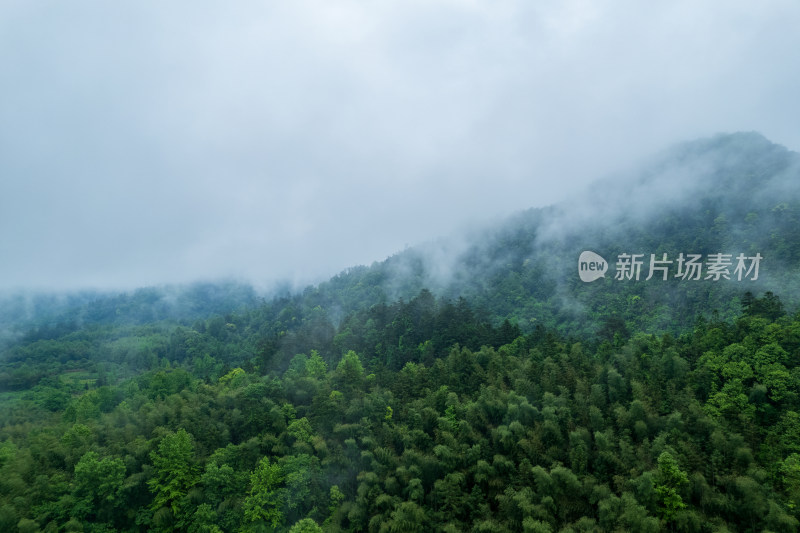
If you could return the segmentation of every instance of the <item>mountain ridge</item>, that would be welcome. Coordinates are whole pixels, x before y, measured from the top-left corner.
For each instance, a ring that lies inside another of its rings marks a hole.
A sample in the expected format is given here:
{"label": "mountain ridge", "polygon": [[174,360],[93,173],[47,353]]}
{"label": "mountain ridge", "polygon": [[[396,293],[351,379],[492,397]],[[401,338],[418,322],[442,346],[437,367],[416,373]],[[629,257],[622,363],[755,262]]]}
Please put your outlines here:
{"label": "mountain ridge", "polygon": [[[800,196],[792,185],[800,176],[800,156],[755,133],[721,135],[676,145],[605,189],[603,180],[577,201],[514,213],[502,223],[481,230],[477,238],[435,242],[408,249],[370,267],[352,268],[310,290],[330,305],[347,308],[349,293],[380,288],[383,299],[410,298],[425,287],[444,297],[476,299],[479,306],[488,307],[499,320],[510,319],[524,327],[532,321],[554,326],[565,319],[572,328],[577,320],[567,320],[571,313],[588,305],[598,310],[597,287],[611,289],[608,278],[589,286],[577,282],[577,257],[583,249],[624,250],[626,243],[638,245],[642,253],[757,253],[759,249],[765,258],[760,280],[745,287],[701,282],[695,287],[712,293],[711,309],[702,309],[702,299],[697,299],[682,312],[684,328],[690,326],[696,315],[716,309],[731,317],[739,308],[725,300],[737,300],[740,293],[770,290],[786,294],[789,307],[797,305],[798,247],[790,244],[800,241],[794,222],[798,220]],[[521,312],[504,303],[526,300],[528,294],[540,301],[551,299],[555,314],[531,307]],[[665,286],[643,285],[628,288],[629,295],[653,298],[658,289],[676,290],[674,282]],[[619,307],[616,311],[631,320],[633,312]]]}
{"label": "mountain ridge", "polygon": [[[708,298],[696,297],[681,311],[679,329],[689,327],[697,315],[717,310],[728,316],[735,314],[740,293],[772,290],[782,295],[790,309],[797,305],[800,285],[796,266],[800,260],[800,228],[800,188],[793,186],[800,176],[800,156],[754,132],[715,135],[674,145],[613,176],[600,179],[570,201],[516,212],[493,224],[413,246],[369,266],[354,266],[306,289],[259,297],[246,283],[198,283],[175,287],[148,287],[125,293],[86,292],[62,297],[70,305],[56,305],[57,313],[40,313],[27,322],[21,320],[25,306],[19,295],[4,299],[3,329],[33,327],[67,321],[79,316],[81,320],[138,323],[152,319],[195,320],[207,314],[223,314],[263,304],[279,307],[285,298],[306,300],[305,307],[323,306],[335,324],[349,313],[377,304],[415,297],[423,288],[449,300],[463,297],[489,312],[496,324],[508,319],[526,331],[538,324],[590,335],[602,326],[590,314],[609,311],[626,321],[636,321],[637,312],[617,300],[636,297],[666,305],[657,292],[679,292],[668,305],[687,299],[686,290],[671,283],[615,287],[608,278],[589,285],[578,283],[576,265],[581,250],[595,250],[611,261],[609,251],[623,254],[626,244],[639,246],[628,251],[645,254],[712,253],[764,253],[761,281],[748,286],[696,285]],[[666,328],[674,313],[658,321],[651,312],[635,326],[657,321],[656,331]],[[57,300],[44,294],[41,308]],[[142,305],[157,305],[161,310],[154,314]]]}

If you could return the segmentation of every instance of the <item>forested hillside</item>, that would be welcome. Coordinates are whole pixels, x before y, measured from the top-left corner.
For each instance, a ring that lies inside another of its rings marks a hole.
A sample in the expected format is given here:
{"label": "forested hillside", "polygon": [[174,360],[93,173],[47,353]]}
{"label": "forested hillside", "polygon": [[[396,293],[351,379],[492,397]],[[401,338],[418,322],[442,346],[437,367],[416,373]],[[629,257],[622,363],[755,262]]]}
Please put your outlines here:
{"label": "forested hillside", "polygon": [[[796,531],[800,526],[800,268],[799,157],[756,134],[735,134],[679,145],[620,178],[598,183],[590,194],[567,204],[524,212],[474,233],[412,248],[371,266],[355,267],[305,291],[260,298],[250,286],[234,283],[143,289],[125,294],[11,295],[0,308],[0,531],[295,531],[492,531]],[[579,278],[578,256],[589,249],[609,262],[606,276],[587,283]],[[680,276],[690,254],[702,257],[702,276]],[[642,272],[638,279],[623,266],[625,255],[642,254]],[[759,257],[759,270],[736,270],[739,254],[749,267]],[[713,257],[730,259],[724,269]]]}
{"label": "forested hillside", "polygon": [[[107,338],[101,331],[18,346],[11,359],[26,360],[45,342],[59,363],[33,386],[4,396],[0,435],[0,527],[4,531],[121,531],[144,530],[175,531],[663,531],[795,531],[800,500],[800,379],[800,318],[786,317],[776,296],[752,298],[736,322],[702,320],[682,337],[637,334],[614,343],[585,343],[542,329],[524,336],[508,324],[498,328],[476,318],[465,304],[437,303],[425,292],[416,299],[354,316],[336,336],[321,335],[315,348],[295,354],[283,373],[264,373],[257,365],[269,351],[252,343],[254,323],[239,315],[203,322],[198,329],[135,329],[122,339]],[[93,373],[94,351],[103,354],[106,364]]]}
{"label": "forested hillside", "polygon": [[[678,333],[692,327],[696,316],[716,311],[729,320],[738,315],[741,293],[771,291],[781,294],[792,309],[800,299],[800,157],[754,132],[719,136],[675,146],[621,174],[596,183],[587,194],[555,206],[518,213],[507,220],[456,238],[435,241],[400,253],[369,268],[356,268],[320,285],[313,293],[324,307],[350,309],[377,299],[411,298],[424,287],[451,298],[463,297],[491,313],[495,320],[510,319],[526,331],[539,324],[567,333],[591,335],[607,328],[609,321],[623,323],[638,331]],[[652,253],[660,260],[665,252],[674,263],[681,254],[730,254],[734,265],[739,254],[763,256],[758,279],[706,281],[676,280],[677,265],[673,263],[668,281],[644,280],[648,273],[645,269],[639,282],[614,280],[613,272],[594,283],[582,283],[577,276],[577,259],[583,250],[596,251],[613,265],[620,254],[643,254],[646,263]]]}

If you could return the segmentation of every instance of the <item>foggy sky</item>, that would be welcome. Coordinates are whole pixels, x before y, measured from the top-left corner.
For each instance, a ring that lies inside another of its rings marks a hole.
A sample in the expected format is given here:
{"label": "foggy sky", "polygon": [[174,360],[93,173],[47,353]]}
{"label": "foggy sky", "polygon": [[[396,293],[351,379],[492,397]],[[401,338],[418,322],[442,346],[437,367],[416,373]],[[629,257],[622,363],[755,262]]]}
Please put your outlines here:
{"label": "foggy sky", "polygon": [[529,207],[549,205],[586,190],[588,184],[677,142],[729,131],[756,131],[792,150],[800,150],[800,3],[793,0],[754,2],[516,1],[422,0],[375,2],[294,0],[290,2],[209,2],[4,0],[0,12],[0,288],[123,288],[224,277],[242,278],[263,286],[284,278],[299,283],[322,280],[347,267],[376,261],[412,245]]}

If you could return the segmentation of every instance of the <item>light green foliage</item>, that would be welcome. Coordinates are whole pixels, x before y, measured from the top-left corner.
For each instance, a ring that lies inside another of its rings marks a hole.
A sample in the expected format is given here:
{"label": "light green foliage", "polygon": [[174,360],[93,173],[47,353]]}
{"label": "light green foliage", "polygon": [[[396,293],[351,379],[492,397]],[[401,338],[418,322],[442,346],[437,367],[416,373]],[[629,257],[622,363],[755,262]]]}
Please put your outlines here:
{"label": "light green foliage", "polygon": [[289,529],[289,533],[323,533],[323,529],[313,520],[309,518],[304,518],[297,522]]}
{"label": "light green foliage", "polygon": [[311,442],[313,435],[313,431],[307,417],[302,417],[302,418],[291,421],[287,428],[287,433],[295,439],[295,441],[307,444]]}
{"label": "light green foliage", "polygon": [[293,421],[296,417],[297,413],[296,408],[292,404],[288,403],[283,403],[281,406],[281,411],[287,422]]}
{"label": "light green foliage", "polygon": [[681,489],[688,484],[688,477],[686,473],[680,469],[674,458],[669,452],[666,451],[661,453],[658,458],[658,483],[655,488],[656,495],[658,499],[659,511],[663,519],[667,522],[673,521],[678,511],[687,507],[680,494]]}
{"label": "light green foliage", "polygon": [[266,456],[261,459],[250,477],[250,488],[248,494],[243,503],[244,515],[246,521],[252,524],[258,524],[263,523],[275,528],[282,524],[284,520],[283,507],[285,503],[287,492],[283,484],[285,480],[285,475],[280,465],[271,462]]}
{"label": "light green foliage", "polygon": [[95,436],[92,430],[85,424],[77,423],[65,432],[61,438],[61,442],[65,448],[67,459],[70,464],[75,464],[90,448]]}
{"label": "light green foliage", "polygon": [[185,520],[188,504],[187,498],[189,490],[199,481],[198,468],[196,463],[194,439],[185,429],[181,428],[176,432],[165,435],[161,440],[156,451],[150,453],[150,457],[153,464],[153,475],[146,483],[154,495],[150,508],[153,513],[159,513],[163,516],[163,509],[169,509],[172,513],[173,518],[179,525]]}
{"label": "light green foliage", "polygon": [[780,483],[788,500],[791,509],[800,509],[800,454],[792,453],[782,463],[779,468],[779,476]]}
{"label": "light green foliage", "polygon": [[311,350],[311,354],[305,365],[305,371],[308,376],[318,379],[323,379],[326,377],[328,369],[326,364],[317,350]]}
{"label": "light green foliage", "polygon": [[445,417],[448,421],[453,431],[457,432],[459,428],[459,424],[457,416],[455,411],[455,407],[449,404],[445,410]]}
{"label": "light green foliage", "polygon": [[229,372],[225,375],[219,378],[219,383],[226,387],[233,388],[240,386],[240,385],[246,377],[246,373],[243,369],[239,368],[235,368]]}
{"label": "light green foliage", "polygon": [[12,441],[5,441],[0,443],[0,469],[6,464],[14,461],[16,457],[17,452],[17,448]]}
{"label": "light green foliage", "polygon": [[333,515],[339,507],[344,499],[345,499],[345,495],[341,491],[337,485],[332,485],[329,490],[329,501],[328,510],[330,515]]}
{"label": "light green foliage", "polygon": [[526,517],[523,521],[523,533],[552,533],[552,528],[547,522],[543,522],[535,519],[531,517]]}
{"label": "light green foliage", "polygon": [[98,454],[92,450],[83,455],[75,467],[72,495],[74,499],[73,516],[83,519],[93,515],[108,519],[113,508],[119,503],[125,475],[125,466],[122,460],[118,458],[107,458],[100,459]]}
{"label": "light green foliage", "polygon": [[359,357],[355,352],[351,350],[344,354],[337,366],[336,371],[336,376],[342,383],[351,387],[356,387],[361,385],[364,379],[364,369]]}

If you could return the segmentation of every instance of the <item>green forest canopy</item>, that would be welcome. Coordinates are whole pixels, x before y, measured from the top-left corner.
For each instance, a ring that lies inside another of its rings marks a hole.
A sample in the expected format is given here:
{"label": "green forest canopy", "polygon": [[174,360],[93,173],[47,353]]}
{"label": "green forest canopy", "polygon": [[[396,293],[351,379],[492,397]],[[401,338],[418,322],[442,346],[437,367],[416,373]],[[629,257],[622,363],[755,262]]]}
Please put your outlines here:
{"label": "green forest canopy", "polygon": [[[0,434],[0,528],[4,531],[451,531],[796,531],[800,498],[800,317],[786,315],[776,295],[749,296],[737,320],[700,319],[692,330],[681,335],[616,334],[611,340],[570,338],[541,327],[526,335],[507,322],[495,327],[465,303],[440,301],[425,291],[412,300],[355,313],[334,328],[312,312],[292,334],[297,352],[274,349],[269,336],[260,335],[257,311],[198,321],[194,327],[160,324],[123,329],[85,328],[54,339],[28,340],[9,351]],[[26,382],[14,372],[34,367],[39,378]]]}

